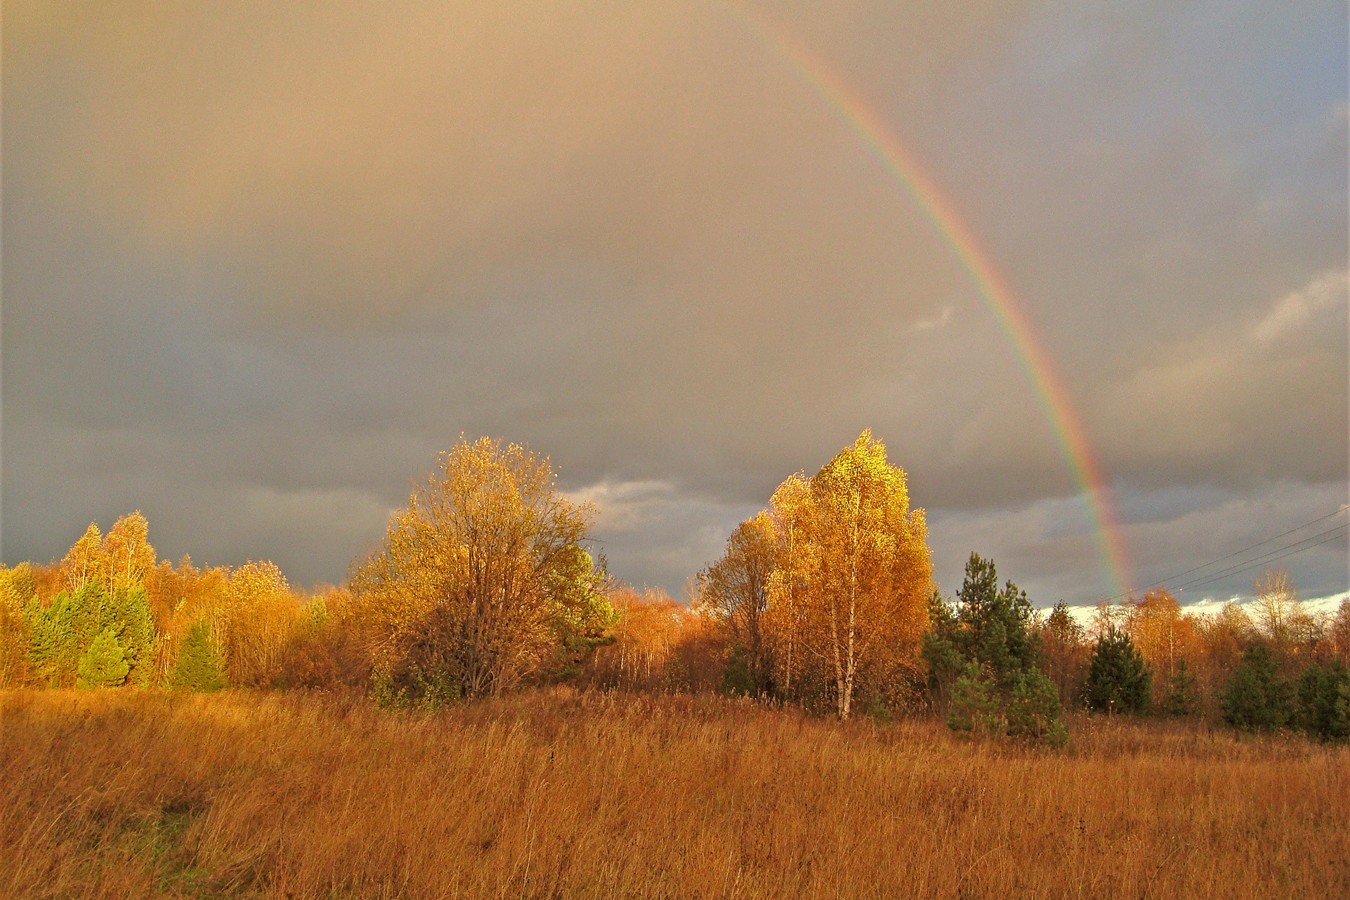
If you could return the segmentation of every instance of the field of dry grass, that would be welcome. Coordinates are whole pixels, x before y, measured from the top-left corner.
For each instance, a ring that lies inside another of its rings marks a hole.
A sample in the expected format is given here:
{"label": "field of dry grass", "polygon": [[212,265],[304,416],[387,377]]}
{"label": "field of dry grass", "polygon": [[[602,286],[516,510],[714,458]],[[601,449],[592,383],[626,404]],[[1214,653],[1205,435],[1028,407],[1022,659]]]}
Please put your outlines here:
{"label": "field of dry grass", "polygon": [[1290,739],[1236,740],[1227,733],[1118,721],[1078,720],[1071,750],[1058,752],[962,742],[934,721],[839,723],[712,698],[622,696],[549,691],[419,715],[376,710],[363,701],[305,694],[164,695],[150,692],[0,692],[0,895],[7,897],[532,898],[695,897],[1350,897],[1350,752]]}

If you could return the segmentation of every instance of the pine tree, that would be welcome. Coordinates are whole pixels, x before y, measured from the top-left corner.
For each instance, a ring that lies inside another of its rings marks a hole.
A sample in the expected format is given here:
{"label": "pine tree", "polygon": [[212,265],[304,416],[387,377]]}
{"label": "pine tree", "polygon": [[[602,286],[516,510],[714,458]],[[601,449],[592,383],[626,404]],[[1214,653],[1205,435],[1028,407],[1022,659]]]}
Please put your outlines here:
{"label": "pine tree", "polygon": [[930,600],[930,619],[934,626],[925,639],[923,653],[939,693],[954,672],[960,672],[951,689],[951,713],[948,726],[959,731],[983,731],[1061,744],[1068,740],[1057,689],[1039,668],[1039,637],[1028,628],[1034,622],[1031,603],[1025,592],[1009,581],[1000,589],[994,562],[972,553],[966,567],[965,579],[954,607],[935,593]]}
{"label": "pine tree", "polygon": [[117,639],[114,628],[108,627],[95,637],[81,657],[78,666],[78,678],[75,687],[87,689],[119,686],[125,682],[129,669],[125,656],[125,651]]}
{"label": "pine tree", "polygon": [[1053,746],[1062,746],[1067,743],[1068,733],[1061,711],[1057,688],[1049,678],[1034,667],[1023,670],[1015,678],[1006,707],[1007,733],[1011,736],[1044,741]]}
{"label": "pine tree", "polygon": [[1090,709],[1103,712],[1145,712],[1148,706],[1152,679],[1142,657],[1125,632],[1112,627],[1098,640],[1093,650],[1089,668],[1084,687],[1084,699]]}
{"label": "pine tree", "polygon": [[184,637],[176,664],[170,678],[171,687],[203,692],[218,691],[226,685],[223,674],[224,662],[220,650],[211,634],[209,624],[203,619],[193,624]]}

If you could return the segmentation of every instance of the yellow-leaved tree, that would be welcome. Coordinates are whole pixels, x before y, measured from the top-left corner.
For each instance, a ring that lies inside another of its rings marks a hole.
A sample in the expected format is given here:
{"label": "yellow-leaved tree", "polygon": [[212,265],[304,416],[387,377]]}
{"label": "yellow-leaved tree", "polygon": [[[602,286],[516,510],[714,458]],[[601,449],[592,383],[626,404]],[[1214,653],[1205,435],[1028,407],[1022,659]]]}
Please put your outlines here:
{"label": "yellow-leaved tree", "polygon": [[[592,507],[572,503],[558,490],[549,460],[514,444],[483,437],[471,443],[462,439],[441,457],[439,469],[413,491],[406,507],[393,515],[381,549],[354,569],[351,586],[372,628],[377,673],[392,688],[412,693],[478,696],[507,689],[551,660],[566,630],[612,621],[613,613],[599,593],[598,571],[577,564],[577,551],[587,539]],[[577,578],[590,580],[578,589]]]}
{"label": "yellow-leaved tree", "polygon": [[804,515],[811,546],[804,563],[803,647],[826,670],[839,718],[849,717],[855,695],[863,692],[880,698],[895,696],[919,666],[920,641],[928,622],[927,599],[932,589],[932,568],[923,509],[910,510],[905,472],[888,464],[884,445],[866,431],[813,476],[799,515]]}
{"label": "yellow-leaved tree", "polygon": [[139,510],[118,519],[103,539],[99,556],[103,570],[101,577],[106,578],[105,587],[110,596],[122,591],[144,590],[146,577],[156,564],[155,551],[148,541],[148,522],[144,515]]}
{"label": "yellow-leaved tree", "polygon": [[212,629],[223,653],[227,678],[232,685],[258,687],[270,685],[278,673],[284,651],[303,614],[303,609],[278,566],[269,561],[249,562],[228,572]]}
{"label": "yellow-leaved tree", "polygon": [[762,512],[740,524],[728,539],[725,556],[699,573],[697,579],[699,597],[718,617],[725,628],[733,650],[724,685],[739,693],[765,697],[773,693],[773,658],[765,627],[771,575],[775,556],[775,537],[772,518],[766,513]]}
{"label": "yellow-leaved tree", "polygon": [[[928,625],[928,598],[932,591],[932,568],[923,509],[910,509],[905,472],[888,462],[884,445],[866,430],[813,476],[792,475],[773,493],[769,510],[743,523],[729,540],[726,555],[703,572],[702,595],[720,614],[733,647],[732,666],[745,659],[750,689],[788,699],[831,703],[841,719],[850,716],[856,696],[886,702],[897,700],[916,682],[921,638]],[[768,674],[756,677],[758,665],[771,667]]]}

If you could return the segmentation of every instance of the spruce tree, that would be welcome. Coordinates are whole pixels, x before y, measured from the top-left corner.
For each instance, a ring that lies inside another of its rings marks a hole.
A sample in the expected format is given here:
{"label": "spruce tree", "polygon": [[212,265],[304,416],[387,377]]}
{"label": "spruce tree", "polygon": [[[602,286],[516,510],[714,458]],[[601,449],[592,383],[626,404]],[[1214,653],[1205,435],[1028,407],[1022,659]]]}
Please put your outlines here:
{"label": "spruce tree", "polygon": [[123,589],[117,592],[114,599],[114,612],[120,642],[126,651],[126,657],[130,668],[129,683],[148,688],[151,682],[152,665],[151,661],[154,632],[153,622],[145,592],[140,589],[127,590]]}
{"label": "spruce tree", "polygon": [[114,628],[110,627],[100,632],[92,641],[81,657],[78,666],[78,677],[75,687],[87,689],[119,686],[125,682],[129,669],[124,650],[116,637]]}
{"label": "spruce tree", "polygon": [[1195,710],[1194,686],[1196,679],[1189,673],[1187,661],[1183,658],[1178,663],[1167,683],[1167,692],[1162,702],[1162,711],[1169,716],[1181,717],[1191,715]]}
{"label": "spruce tree", "polygon": [[30,599],[24,609],[25,622],[30,636],[29,659],[38,683],[53,687],[69,686],[73,676],[77,643],[71,615],[71,596],[61,591],[50,604],[44,605],[36,595]]}
{"label": "spruce tree", "polygon": [[1312,665],[1300,679],[1297,692],[1298,706],[1297,725],[1310,736],[1327,742],[1343,742],[1350,739],[1350,671],[1338,660],[1330,666]]}
{"label": "spruce tree", "polygon": [[1291,693],[1290,686],[1279,677],[1276,663],[1263,645],[1249,647],[1230,680],[1222,702],[1223,719],[1239,731],[1261,731],[1277,729],[1289,722],[1291,712],[1290,705]]}
{"label": "spruce tree", "polygon": [[1084,700],[1090,709],[1103,712],[1122,712],[1143,713],[1148,707],[1152,677],[1141,656],[1126,633],[1112,627],[1097,642],[1093,650],[1083,692]]}
{"label": "spruce tree", "polygon": [[209,624],[203,619],[193,624],[184,637],[176,664],[170,678],[170,686],[194,691],[207,692],[221,690],[225,685],[223,658],[217,645],[211,634]]}

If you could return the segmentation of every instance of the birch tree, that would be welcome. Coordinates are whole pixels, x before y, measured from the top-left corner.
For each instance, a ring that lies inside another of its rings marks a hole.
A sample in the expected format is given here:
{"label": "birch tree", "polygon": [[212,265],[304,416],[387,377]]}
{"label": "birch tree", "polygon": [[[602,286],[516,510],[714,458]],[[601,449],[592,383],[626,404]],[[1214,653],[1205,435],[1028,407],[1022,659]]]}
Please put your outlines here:
{"label": "birch tree", "polygon": [[904,470],[888,463],[884,445],[866,430],[854,443],[840,452],[802,487],[785,482],[783,509],[777,510],[779,548],[771,596],[782,609],[769,618],[779,630],[777,641],[790,649],[788,669],[811,680],[822,680],[839,718],[849,718],[859,691],[892,698],[919,668],[919,643],[928,621],[927,599],[932,590],[932,568],[923,509],[911,510]]}

